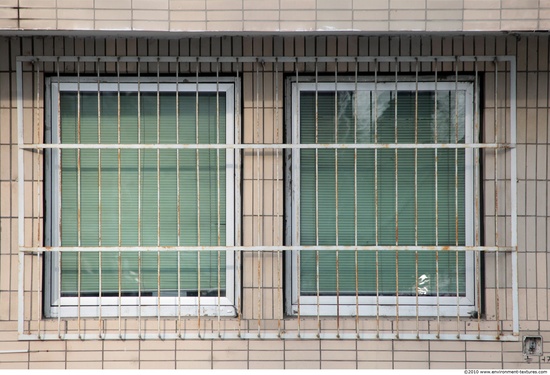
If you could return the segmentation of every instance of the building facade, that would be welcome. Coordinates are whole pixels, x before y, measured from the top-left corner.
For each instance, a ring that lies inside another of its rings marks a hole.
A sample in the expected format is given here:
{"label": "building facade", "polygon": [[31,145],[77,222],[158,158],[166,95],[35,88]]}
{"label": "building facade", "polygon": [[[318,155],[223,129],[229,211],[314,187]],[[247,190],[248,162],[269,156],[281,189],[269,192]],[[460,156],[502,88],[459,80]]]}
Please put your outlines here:
{"label": "building facade", "polygon": [[15,0],[0,6],[0,306],[0,368],[342,368],[547,368],[549,357],[544,352],[549,326],[547,231],[548,189],[549,42],[550,4],[543,1],[368,1],[282,1],[275,3],[206,0],[198,1],[83,1],[76,10],[72,2]]}

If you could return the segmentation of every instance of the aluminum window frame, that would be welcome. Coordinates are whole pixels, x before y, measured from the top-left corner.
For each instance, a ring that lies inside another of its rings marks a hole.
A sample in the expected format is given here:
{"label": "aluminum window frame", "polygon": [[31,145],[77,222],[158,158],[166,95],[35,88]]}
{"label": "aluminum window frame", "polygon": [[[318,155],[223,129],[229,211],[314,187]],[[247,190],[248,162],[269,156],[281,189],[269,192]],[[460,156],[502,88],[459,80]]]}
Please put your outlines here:
{"label": "aluminum window frame", "polygon": [[[341,296],[331,296],[301,295],[298,290],[299,250],[293,250],[287,256],[286,260],[289,265],[286,275],[287,286],[286,297],[286,311],[287,315],[320,316],[384,316],[390,317],[401,316],[443,317],[470,316],[472,311],[477,311],[478,293],[475,286],[475,277],[476,265],[474,253],[469,251],[465,252],[465,296],[419,296],[418,306],[416,296],[359,296],[357,300],[355,295]],[[317,77],[317,82],[312,76],[300,76],[298,83],[294,77],[288,78],[286,85],[289,96],[286,103],[287,113],[287,136],[293,145],[299,144],[300,134],[300,91],[312,91],[333,93],[337,91],[355,92],[356,86],[362,91],[425,91],[465,91],[464,128],[465,144],[474,143],[474,104],[474,83],[472,77],[463,77],[456,83],[454,77],[441,77],[435,82],[434,77],[424,76],[415,81],[415,76],[402,75],[396,83],[394,77],[377,77],[376,84],[372,77],[363,77],[355,82],[349,77],[338,77],[338,81],[327,77]],[[286,210],[286,222],[287,240],[293,245],[300,245],[299,235],[300,207],[300,148],[294,148],[288,153],[291,161],[287,163],[285,171],[288,180],[285,190],[285,198],[288,202]],[[465,148],[465,179],[464,183],[465,195],[465,246],[473,246],[475,241],[474,191],[475,183],[474,148]]]}
{"label": "aluminum window frame", "polygon": [[[235,250],[226,250],[226,285],[224,297],[208,296],[197,297],[193,296],[129,296],[59,297],[60,252],[53,252],[45,257],[44,288],[44,313],[46,317],[54,318],[89,317],[107,317],[208,316],[217,316],[234,317],[237,313],[236,301],[238,300],[239,282],[235,270],[237,266]],[[225,93],[226,121],[226,144],[235,145],[236,129],[235,115],[239,83],[237,78],[220,77],[216,79],[209,77],[192,77],[166,78],[140,77],[138,82],[138,77],[100,77],[99,86],[97,78],[73,76],[69,77],[47,77],[46,82],[46,124],[46,143],[59,144],[58,95],[62,91],[99,92],[118,92],[177,92],[221,92]],[[60,232],[52,229],[61,224],[61,168],[59,167],[60,149],[50,149],[45,153],[45,195],[51,199],[46,199],[45,234],[45,243],[57,248],[60,244]],[[240,212],[237,208],[236,199],[238,188],[236,166],[236,150],[224,148],[226,155],[226,242],[225,246],[235,246],[236,232],[240,226]],[[116,248],[105,247],[103,251],[119,252]],[[142,252],[149,251],[143,246],[134,249]],[[160,302],[160,312],[157,310]]]}

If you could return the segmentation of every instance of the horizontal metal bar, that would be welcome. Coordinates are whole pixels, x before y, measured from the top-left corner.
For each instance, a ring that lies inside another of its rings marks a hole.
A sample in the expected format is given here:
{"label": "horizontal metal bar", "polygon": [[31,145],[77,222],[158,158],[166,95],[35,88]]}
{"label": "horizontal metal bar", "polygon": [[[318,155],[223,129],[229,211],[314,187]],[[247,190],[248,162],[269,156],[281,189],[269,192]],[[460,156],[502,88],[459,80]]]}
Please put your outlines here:
{"label": "horizontal metal bar", "polygon": [[334,246],[330,245],[324,246],[318,246],[149,246],[145,247],[131,246],[93,247],[72,247],[68,246],[58,247],[20,247],[20,252],[115,252],[138,251],[142,252],[153,251],[241,251],[292,251],[296,250],[305,251],[412,251],[472,251],[495,252],[513,252],[517,250],[517,247],[505,246],[501,247],[493,246],[405,246]]}
{"label": "horizontal metal bar", "polygon": [[515,148],[515,145],[504,143],[470,143],[466,144],[448,143],[368,143],[355,144],[351,143],[333,143],[329,144],[22,144],[18,146],[22,149],[230,149],[332,149],[504,149]]}
{"label": "horizontal metal bar", "polygon": [[[363,333],[351,332],[340,332],[339,334],[330,332],[321,333],[315,332],[296,331],[292,332],[286,331],[276,332],[220,332],[200,332],[200,337],[196,330],[191,330],[182,333],[167,332],[161,334],[162,339],[185,340],[205,340],[203,339],[228,340],[242,339],[251,340],[265,339],[274,340],[385,340],[409,340],[420,341],[424,340],[445,341],[519,341],[519,336],[509,335],[503,335],[499,336],[488,334],[481,335],[473,334],[428,334],[406,333],[400,332],[398,336],[396,333],[372,332]],[[68,334],[62,335],[62,339],[67,340],[120,340],[121,338],[118,332],[116,333],[105,333],[100,336],[96,333],[83,333],[79,338],[78,334]],[[159,340],[159,335],[155,332],[153,333],[132,333],[122,334],[123,340],[141,340],[146,339]],[[19,335],[19,340],[59,340],[57,333],[55,334],[44,334],[40,336],[25,334]]]}
{"label": "horizontal metal bar", "polygon": [[155,57],[117,56],[18,56],[16,61],[27,62],[99,62],[103,63],[108,62],[134,62],[153,63],[157,62],[164,63],[191,63],[195,62],[204,63],[246,63],[257,62],[272,63],[276,62],[283,63],[308,63],[317,62],[321,63],[340,62],[348,63],[359,62],[432,62],[436,61],[441,62],[486,62],[491,61],[507,62],[515,60],[515,56],[496,56],[491,56],[382,56],[378,57],[366,56],[335,56],[315,57],[311,56],[307,57],[280,57],[270,56],[260,57],[246,56],[240,57],[222,56],[216,57],[180,56],[159,56]]}

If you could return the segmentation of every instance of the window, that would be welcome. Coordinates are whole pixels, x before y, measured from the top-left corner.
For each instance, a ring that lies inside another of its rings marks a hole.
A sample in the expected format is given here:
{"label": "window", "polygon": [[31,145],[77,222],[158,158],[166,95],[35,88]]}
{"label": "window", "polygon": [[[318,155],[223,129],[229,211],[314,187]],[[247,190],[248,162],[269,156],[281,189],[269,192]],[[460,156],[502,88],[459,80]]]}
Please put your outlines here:
{"label": "window", "polygon": [[[96,80],[77,77],[50,79],[49,86],[50,127],[46,135],[48,142],[62,144],[47,154],[47,243],[66,249],[59,255],[53,254],[46,269],[47,291],[46,314],[50,316],[122,316],[235,315],[235,281],[233,252],[208,250],[208,246],[234,246],[234,151],[224,148],[185,148],[181,145],[233,144],[234,140],[234,83],[230,80],[213,81],[126,79],[121,78]],[[202,246],[205,250],[184,250],[185,246]]]}
{"label": "window", "polygon": [[[422,315],[427,316],[466,315],[475,307],[474,258],[470,251],[442,251],[444,246],[472,246],[474,242],[474,168],[472,149],[459,146],[473,142],[473,83],[448,81],[394,79],[388,80],[338,82],[301,77],[299,82],[291,82],[291,135],[293,144],[301,144],[303,148],[293,148],[290,176],[292,187],[286,197],[291,201],[290,228],[292,245],[322,247],[317,251],[293,251],[291,257],[291,290],[288,307],[291,314],[310,315],[371,315],[390,316]],[[371,246],[362,250],[353,250],[353,246]],[[346,148],[342,144],[358,144]],[[328,250],[322,246],[336,247]]]}

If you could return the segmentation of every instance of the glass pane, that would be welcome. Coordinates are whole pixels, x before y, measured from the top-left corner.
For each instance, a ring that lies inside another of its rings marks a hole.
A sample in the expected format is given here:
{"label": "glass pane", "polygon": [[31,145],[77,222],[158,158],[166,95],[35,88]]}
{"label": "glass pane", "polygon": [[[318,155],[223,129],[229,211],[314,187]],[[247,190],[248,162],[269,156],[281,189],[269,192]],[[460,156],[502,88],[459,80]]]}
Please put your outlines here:
{"label": "glass pane", "polygon": [[[356,240],[358,245],[465,245],[465,150],[445,149],[398,149],[358,150],[356,159],[354,149],[326,150],[300,150],[300,245],[354,245]],[[315,92],[302,91],[300,95],[300,143],[355,143],[405,143],[464,142],[464,91],[438,91],[436,99],[435,91],[420,91],[417,98],[415,92],[401,91],[397,92],[397,105],[394,91],[378,91],[376,98],[374,92],[366,91],[351,91],[323,92],[317,94],[317,124]],[[418,252],[418,265],[415,252],[398,252],[386,250],[378,252],[378,294],[383,295],[415,295],[417,273],[421,283],[419,291],[421,295],[435,295],[437,283],[440,295],[456,295],[458,270],[459,294],[465,294],[465,255],[460,253],[456,265],[456,253]],[[335,252],[322,251],[319,256],[320,294],[331,295],[336,293],[336,276],[338,271],[340,294],[354,294],[356,290],[355,252],[339,251],[337,272]],[[375,252],[359,252],[357,261],[359,294],[372,295],[377,293]],[[317,271],[315,252],[303,251],[300,257],[301,294],[313,295],[317,293],[316,277]],[[438,256],[439,278],[436,277],[436,256]],[[357,207],[355,207],[355,184],[357,184]],[[418,187],[415,195],[415,174]]]}
{"label": "glass pane", "polygon": [[[61,246],[67,246],[100,246],[175,246],[179,244],[192,246],[225,245],[226,235],[225,191],[226,165],[225,152],[219,151],[219,169],[216,150],[144,150],[120,150],[120,158],[117,150],[80,150],[80,208],[81,227],[78,235],[78,151],[65,149],[61,153]],[[77,295],[79,282],[81,295],[98,295],[101,287],[102,296],[117,295],[120,287],[122,295],[137,295],[139,289],[143,296],[158,295],[158,271],[160,266],[160,295],[176,295],[178,288],[178,254],[172,251],[149,252],[102,253],[101,286],[99,280],[99,253],[85,253],[78,257],[77,253],[69,252],[62,255],[61,295]],[[157,94],[143,92],[140,96],[140,109],[137,92],[122,92],[120,96],[120,142],[124,144],[142,143],[147,144],[166,143],[193,143],[216,143],[218,124],[216,112],[217,104],[216,93],[199,93],[198,136],[196,130],[195,93],[179,93],[179,113],[176,113],[176,93],[161,93],[157,118]],[[101,123],[98,119],[97,93],[80,93],[80,143],[118,143],[118,98],[115,92],[101,92]],[[225,295],[225,252],[221,252],[219,264],[217,252],[203,251],[200,256],[201,273],[199,286],[197,269],[199,254],[188,251],[180,254],[181,295],[192,295],[217,293],[219,277],[222,296]],[[78,105],[76,92],[62,92],[60,100],[61,143],[78,143]],[[225,144],[225,93],[219,93],[219,140]],[[177,203],[178,199],[178,166],[180,195],[179,228]],[[200,200],[200,221],[197,213]],[[221,239],[218,244],[218,225]],[[220,202],[218,211],[218,187]]]}

